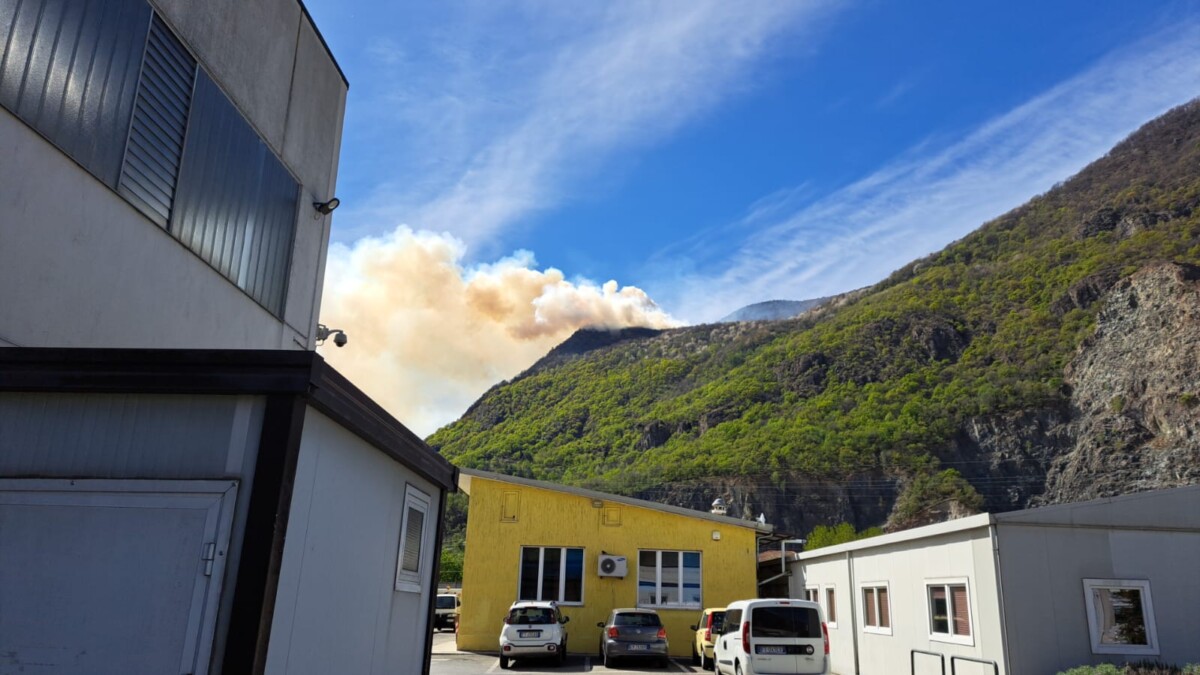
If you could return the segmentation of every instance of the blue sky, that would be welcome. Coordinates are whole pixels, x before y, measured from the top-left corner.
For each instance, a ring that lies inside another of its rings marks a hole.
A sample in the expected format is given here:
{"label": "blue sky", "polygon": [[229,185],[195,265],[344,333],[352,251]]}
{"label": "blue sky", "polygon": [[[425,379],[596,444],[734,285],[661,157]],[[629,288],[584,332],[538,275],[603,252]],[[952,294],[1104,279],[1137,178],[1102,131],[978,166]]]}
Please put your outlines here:
{"label": "blue sky", "polygon": [[[452,241],[450,263],[465,280],[503,268],[559,270],[568,283],[594,290],[609,279],[641,289],[677,322],[712,321],[747,303],[779,298],[802,299],[846,291],[877,281],[904,264],[945,245],[1074,173],[1149,119],[1200,94],[1200,2],[1057,1],[712,1],[572,2],[305,0],[350,82],[338,185],[342,205],[334,219],[335,256],[352,266],[350,252],[437,235]],[[323,311],[337,313],[342,294],[328,292]]]}

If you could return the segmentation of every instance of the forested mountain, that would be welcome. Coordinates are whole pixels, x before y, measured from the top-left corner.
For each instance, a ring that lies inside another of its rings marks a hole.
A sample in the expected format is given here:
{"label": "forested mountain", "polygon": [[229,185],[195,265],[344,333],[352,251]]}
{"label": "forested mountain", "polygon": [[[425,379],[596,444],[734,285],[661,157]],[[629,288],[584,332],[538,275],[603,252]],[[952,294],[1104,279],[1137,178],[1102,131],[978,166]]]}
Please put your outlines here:
{"label": "forested mountain", "polygon": [[951,511],[1000,510],[1200,481],[1200,267],[1200,103],[1194,101],[1152,121],[1079,174],[931,256],[901,268],[876,286],[840,296],[792,320],[705,325],[662,331],[580,332],[516,379],[493,387],[458,421],[435,433],[428,442],[460,466],[551,480],[702,508],[719,494],[745,516],[766,512],[769,521],[800,534],[823,522],[903,527],[944,518]]}

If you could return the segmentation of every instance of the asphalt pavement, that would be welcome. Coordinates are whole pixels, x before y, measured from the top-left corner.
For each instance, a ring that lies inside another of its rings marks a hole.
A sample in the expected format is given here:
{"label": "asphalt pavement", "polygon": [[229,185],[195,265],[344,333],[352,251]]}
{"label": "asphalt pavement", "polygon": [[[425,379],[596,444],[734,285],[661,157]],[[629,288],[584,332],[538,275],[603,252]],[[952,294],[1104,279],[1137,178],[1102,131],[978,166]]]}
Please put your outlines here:
{"label": "asphalt pavement", "polygon": [[499,673],[595,673],[616,675],[621,674],[652,673],[696,673],[707,672],[691,665],[687,659],[673,659],[669,667],[660,669],[653,664],[624,664],[614,669],[605,668],[595,656],[569,654],[566,664],[559,666],[552,662],[531,660],[515,660],[510,671],[500,670],[497,655],[462,652],[457,651],[453,632],[439,632],[434,634],[431,662],[431,675],[475,675]]}

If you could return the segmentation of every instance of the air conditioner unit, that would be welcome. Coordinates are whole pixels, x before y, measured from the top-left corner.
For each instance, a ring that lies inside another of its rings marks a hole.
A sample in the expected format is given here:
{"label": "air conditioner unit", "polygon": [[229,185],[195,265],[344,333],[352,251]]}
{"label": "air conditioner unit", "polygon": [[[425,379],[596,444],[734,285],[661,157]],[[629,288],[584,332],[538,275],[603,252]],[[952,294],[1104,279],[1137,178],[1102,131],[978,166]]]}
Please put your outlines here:
{"label": "air conditioner unit", "polygon": [[617,577],[624,578],[627,574],[627,559],[623,556],[619,556],[602,554],[599,558],[598,567],[598,576],[603,577]]}

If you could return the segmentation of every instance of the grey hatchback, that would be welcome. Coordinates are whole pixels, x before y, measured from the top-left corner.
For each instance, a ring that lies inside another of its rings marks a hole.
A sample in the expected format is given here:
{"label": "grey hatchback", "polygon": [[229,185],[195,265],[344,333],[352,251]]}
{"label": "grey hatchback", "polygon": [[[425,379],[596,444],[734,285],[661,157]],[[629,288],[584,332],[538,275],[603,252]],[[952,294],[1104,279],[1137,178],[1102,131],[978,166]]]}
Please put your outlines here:
{"label": "grey hatchback", "polygon": [[659,616],[655,610],[626,608],[613,610],[607,621],[596,624],[604,630],[600,639],[600,652],[605,667],[611,667],[617,658],[655,659],[659,667],[665,667],[669,664],[667,634]]}

